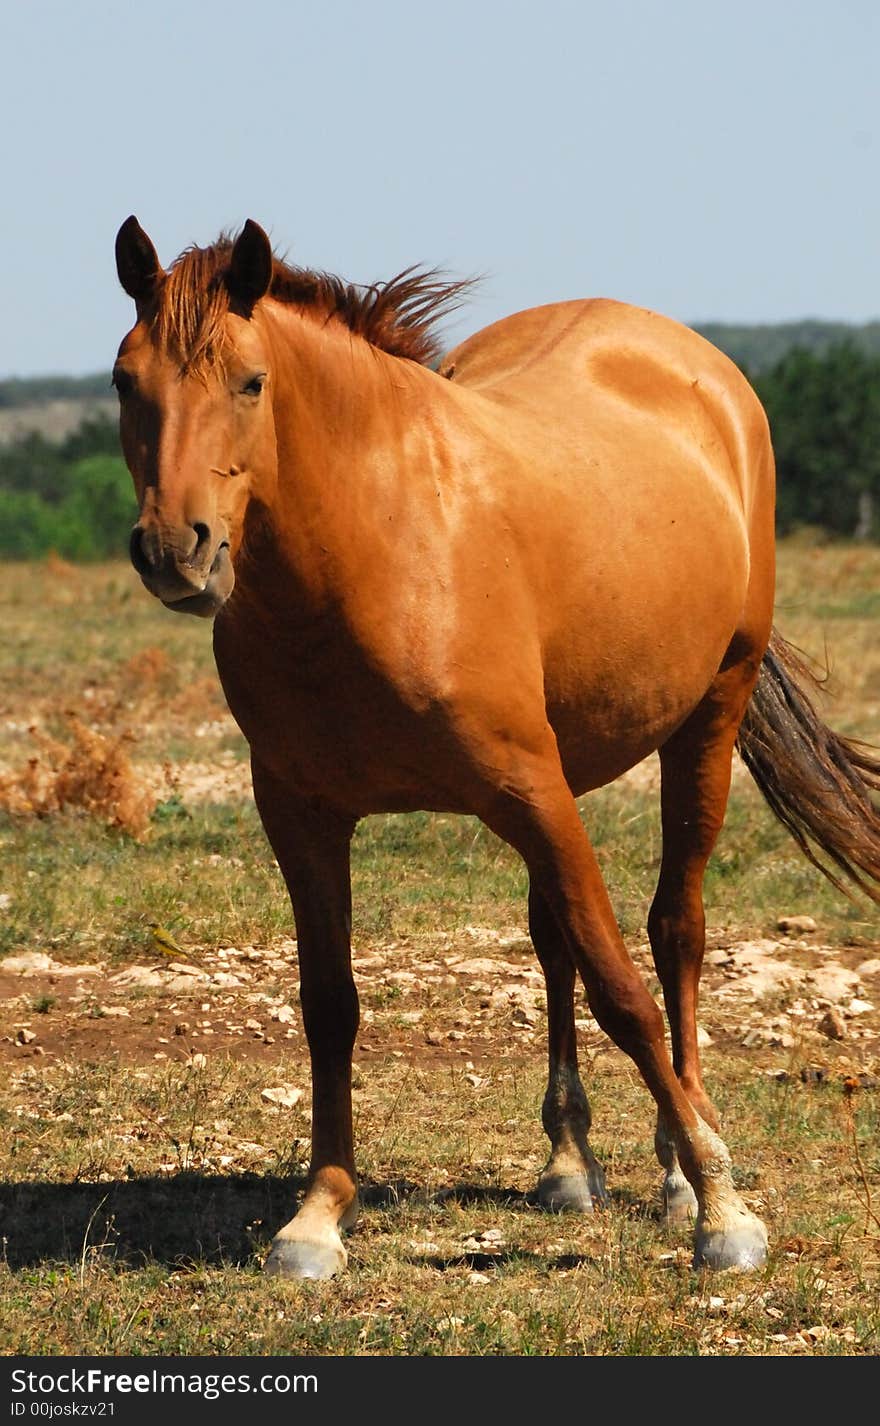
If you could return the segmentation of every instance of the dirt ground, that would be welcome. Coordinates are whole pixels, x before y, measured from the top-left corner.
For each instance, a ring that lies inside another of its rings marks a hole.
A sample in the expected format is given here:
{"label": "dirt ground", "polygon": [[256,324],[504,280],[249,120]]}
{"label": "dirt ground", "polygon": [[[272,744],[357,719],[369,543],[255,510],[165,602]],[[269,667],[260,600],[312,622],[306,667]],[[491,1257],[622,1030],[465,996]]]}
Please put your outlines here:
{"label": "dirt ground", "polygon": [[[55,1059],[86,1064],[116,1056],[122,1063],[143,1064],[228,1053],[271,1066],[288,1066],[306,1085],[308,1059],[299,1006],[295,941],[266,946],[188,947],[180,958],[127,964],[99,960],[81,965],[62,964],[43,951],[7,956],[0,971],[0,1062],[7,1067]],[[546,1027],[543,979],[528,941],[518,932],[469,926],[464,933],[415,937],[354,951],[354,966],[361,999],[361,1024],[356,1047],[357,1061],[391,1055],[416,1063],[486,1061],[514,1056],[543,1057]],[[880,1071],[880,944],[845,947],[823,944],[819,930],[741,942],[720,934],[710,937],[702,985],[701,1026],[704,1048],[738,1052],[755,1067],[776,1073],[807,1065],[826,1075],[861,1075],[865,1088]],[[577,1021],[582,1047],[589,1056],[615,1051],[580,1000]],[[642,943],[630,948],[648,983],[657,990],[648,946]]]}

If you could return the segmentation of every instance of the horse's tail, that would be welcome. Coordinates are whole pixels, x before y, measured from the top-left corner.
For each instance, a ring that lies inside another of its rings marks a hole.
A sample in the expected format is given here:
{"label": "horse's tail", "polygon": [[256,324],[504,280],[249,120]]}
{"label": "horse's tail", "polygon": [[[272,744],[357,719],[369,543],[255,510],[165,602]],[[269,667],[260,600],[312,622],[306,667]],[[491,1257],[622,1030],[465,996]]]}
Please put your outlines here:
{"label": "horse's tail", "polygon": [[[773,630],[758,679],[739,731],[736,747],[773,812],[789,830],[806,856],[842,891],[849,890],[833,868],[837,869],[876,901],[880,902],[880,815],[870,793],[880,790],[880,760],[871,748],[835,734],[821,721],[804,687],[817,688],[820,682],[792,647]],[[820,860],[817,849],[832,865]]]}

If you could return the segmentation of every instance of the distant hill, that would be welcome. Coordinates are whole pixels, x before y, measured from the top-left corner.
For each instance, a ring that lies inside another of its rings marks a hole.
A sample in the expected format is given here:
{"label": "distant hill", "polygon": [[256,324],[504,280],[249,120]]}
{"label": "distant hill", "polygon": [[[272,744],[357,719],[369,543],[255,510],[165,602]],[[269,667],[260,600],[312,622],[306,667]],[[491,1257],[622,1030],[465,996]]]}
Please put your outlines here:
{"label": "distant hill", "polygon": [[29,378],[12,378],[0,381],[0,445],[6,445],[35,431],[51,442],[61,442],[76,431],[85,419],[103,415],[115,418],[118,402],[111,388],[109,371],[81,377],[54,375]]}
{"label": "distant hill", "polygon": [[764,372],[776,365],[788,351],[796,347],[805,349],[817,356],[822,356],[832,347],[843,342],[851,342],[861,351],[872,356],[880,356],[880,320],[860,325],[811,319],[805,319],[798,322],[762,325],[741,325],[713,322],[694,324],[695,329],[734,360],[742,368],[753,375]]}

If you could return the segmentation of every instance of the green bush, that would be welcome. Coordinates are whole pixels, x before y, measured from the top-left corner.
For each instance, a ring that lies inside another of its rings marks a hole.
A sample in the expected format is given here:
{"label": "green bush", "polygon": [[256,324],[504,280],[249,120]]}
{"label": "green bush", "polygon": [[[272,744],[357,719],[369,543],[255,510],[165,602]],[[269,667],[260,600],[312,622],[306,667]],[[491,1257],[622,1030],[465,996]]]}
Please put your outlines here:
{"label": "green bush", "polygon": [[55,508],[39,495],[32,492],[0,487],[0,559],[25,559],[41,557],[53,547],[55,531]]}
{"label": "green bush", "polygon": [[101,559],[125,553],[131,528],[138,516],[131,479],[123,461],[115,456],[97,455],[77,461],[66,469],[61,498],[54,500],[34,490],[0,487],[0,559],[39,558],[52,550],[71,560]]}

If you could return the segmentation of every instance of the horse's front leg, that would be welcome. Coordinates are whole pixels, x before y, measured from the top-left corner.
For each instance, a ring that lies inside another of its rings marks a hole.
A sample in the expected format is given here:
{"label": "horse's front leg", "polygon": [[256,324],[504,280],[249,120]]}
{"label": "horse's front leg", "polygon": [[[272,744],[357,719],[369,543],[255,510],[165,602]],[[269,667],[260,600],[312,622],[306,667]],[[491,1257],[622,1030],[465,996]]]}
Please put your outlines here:
{"label": "horse's front leg", "polygon": [[312,1088],[312,1136],[310,1172],[305,1197],[297,1215],[276,1234],[264,1267],[269,1273],[298,1278],[330,1278],[343,1269],[348,1259],[340,1231],[354,1225],[358,1209],[351,1107],[351,1061],[359,1019],[358,999],[351,969],[350,843],[355,823],[327,809],[304,803],[253,759],[254,792],[259,812],[291,897],[297,929],[301,1005],[311,1060]]}

